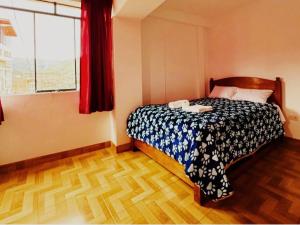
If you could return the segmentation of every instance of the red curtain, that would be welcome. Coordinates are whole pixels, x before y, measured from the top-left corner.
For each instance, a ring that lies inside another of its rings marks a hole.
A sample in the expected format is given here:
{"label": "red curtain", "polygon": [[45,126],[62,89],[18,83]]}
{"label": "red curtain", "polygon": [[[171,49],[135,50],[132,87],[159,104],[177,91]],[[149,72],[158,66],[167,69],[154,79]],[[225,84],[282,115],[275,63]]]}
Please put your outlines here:
{"label": "red curtain", "polygon": [[3,123],[4,119],[4,116],[1,103],[1,98],[0,101],[0,125],[2,121]]}
{"label": "red curtain", "polygon": [[111,111],[113,108],[113,81],[112,58],[112,21],[111,17],[112,5],[112,0],[81,0],[81,57],[80,64],[81,62],[80,87],[80,100],[79,111],[83,114],[87,114],[98,111]]}

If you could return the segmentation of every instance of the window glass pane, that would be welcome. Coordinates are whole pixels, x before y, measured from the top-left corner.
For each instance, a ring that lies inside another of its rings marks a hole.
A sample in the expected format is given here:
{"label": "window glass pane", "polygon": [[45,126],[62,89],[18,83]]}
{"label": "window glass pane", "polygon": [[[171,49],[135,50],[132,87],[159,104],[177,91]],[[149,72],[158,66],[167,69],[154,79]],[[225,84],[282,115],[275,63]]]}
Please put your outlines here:
{"label": "window glass pane", "polygon": [[81,30],[80,20],[76,20],[75,23],[75,30],[76,46],[76,73],[77,85],[77,89],[79,89],[80,85],[80,59],[81,43],[81,37],[80,28]]}
{"label": "window glass pane", "polygon": [[81,9],[79,8],[71,7],[57,4],[57,6],[56,10],[57,14],[71,16],[76,17],[80,17],[81,15]]}
{"label": "window glass pane", "polygon": [[34,32],[33,13],[22,12],[13,10],[2,9],[0,8],[0,82],[0,94],[20,94],[33,93],[35,90],[34,80],[35,82],[34,69]]}
{"label": "window glass pane", "polygon": [[36,40],[37,80],[37,91],[55,90],[74,89],[76,88],[75,81],[75,54],[74,31],[74,20],[72,19],[46,15],[36,14]]}
{"label": "window glass pane", "polygon": [[26,0],[0,0],[0,6],[6,6],[20,9],[24,9],[38,11],[43,12],[54,13],[54,7],[53,3],[48,3],[40,1]]}

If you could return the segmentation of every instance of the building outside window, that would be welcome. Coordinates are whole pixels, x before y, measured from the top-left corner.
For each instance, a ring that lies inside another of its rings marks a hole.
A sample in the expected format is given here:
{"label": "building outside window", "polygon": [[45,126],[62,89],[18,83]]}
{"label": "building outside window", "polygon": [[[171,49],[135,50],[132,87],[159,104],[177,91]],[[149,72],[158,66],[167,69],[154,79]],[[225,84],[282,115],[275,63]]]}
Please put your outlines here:
{"label": "building outside window", "polygon": [[34,0],[0,0],[0,95],[27,94],[31,94],[41,92],[45,92],[75,90],[79,88],[78,82],[79,78],[80,38],[80,8]]}

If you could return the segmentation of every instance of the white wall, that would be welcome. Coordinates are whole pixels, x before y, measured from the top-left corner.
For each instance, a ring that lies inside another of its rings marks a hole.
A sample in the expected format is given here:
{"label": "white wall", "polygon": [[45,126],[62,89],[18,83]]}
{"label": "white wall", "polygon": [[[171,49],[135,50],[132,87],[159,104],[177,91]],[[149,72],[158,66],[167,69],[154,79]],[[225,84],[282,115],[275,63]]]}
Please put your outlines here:
{"label": "white wall", "polygon": [[0,127],[0,165],[23,160],[62,151],[95,144],[111,140],[110,112],[96,113],[89,115],[81,115],[78,111],[78,92],[65,92],[61,93],[43,94],[17,96],[12,96],[2,97],[2,101],[5,117],[5,121]]}
{"label": "white wall", "polygon": [[295,138],[300,139],[300,100],[299,102],[300,91],[299,87],[300,81],[300,0],[261,0],[240,9],[226,18],[216,27],[209,29],[208,35],[207,78],[212,77],[216,78],[229,75],[258,76],[273,79],[277,76],[282,77],[284,82],[284,112],[287,118],[286,131],[288,136]]}
{"label": "white wall", "polygon": [[112,141],[117,145],[122,145],[130,142],[130,141],[126,133],[127,119],[128,115],[139,106],[142,105],[142,77],[141,34],[141,21],[136,19],[116,18],[113,19],[114,31],[114,57],[115,89],[115,108],[113,112],[113,126],[116,134]]}
{"label": "white wall", "polygon": [[189,24],[152,17],[150,16],[142,21],[142,51],[143,59],[142,63],[143,67],[143,104],[156,103],[164,103],[178,99],[191,99],[204,96],[204,31],[201,27]]}

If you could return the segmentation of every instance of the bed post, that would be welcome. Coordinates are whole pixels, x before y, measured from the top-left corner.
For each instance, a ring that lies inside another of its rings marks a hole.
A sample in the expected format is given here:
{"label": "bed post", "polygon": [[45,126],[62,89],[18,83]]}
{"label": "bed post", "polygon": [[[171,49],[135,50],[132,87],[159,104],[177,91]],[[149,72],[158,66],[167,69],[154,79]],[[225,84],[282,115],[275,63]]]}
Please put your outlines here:
{"label": "bed post", "polygon": [[209,92],[213,92],[212,91],[215,85],[214,83],[214,79],[212,77],[210,80],[210,88]]}
{"label": "bed post", "polygon": [[141,151],[139,149],[135,144],[135,140],[132,138],[131,137],[132,151],[134,152]]}
{"label": "bed post", "polygon": [[282,82],[280,77],[276,77],[275,86],[275,94],[274,94],[276,99],[275,99],[277,104],[279,105],[282,110],[282,104],[283,106],[282,101]]}
{"label": "bed post", "polygon": [[206,203],[204,195],[201,192],[201,188],[196,184],[195,183],[193,188],[194,192],[194,201],[198,203],[202,206]]}
{"label": "bed post", "polygon": [[194,185],[194,189],[193,187],[194,193],[194,199],[196,202],[200,202],[200,187],[195,184]]}

